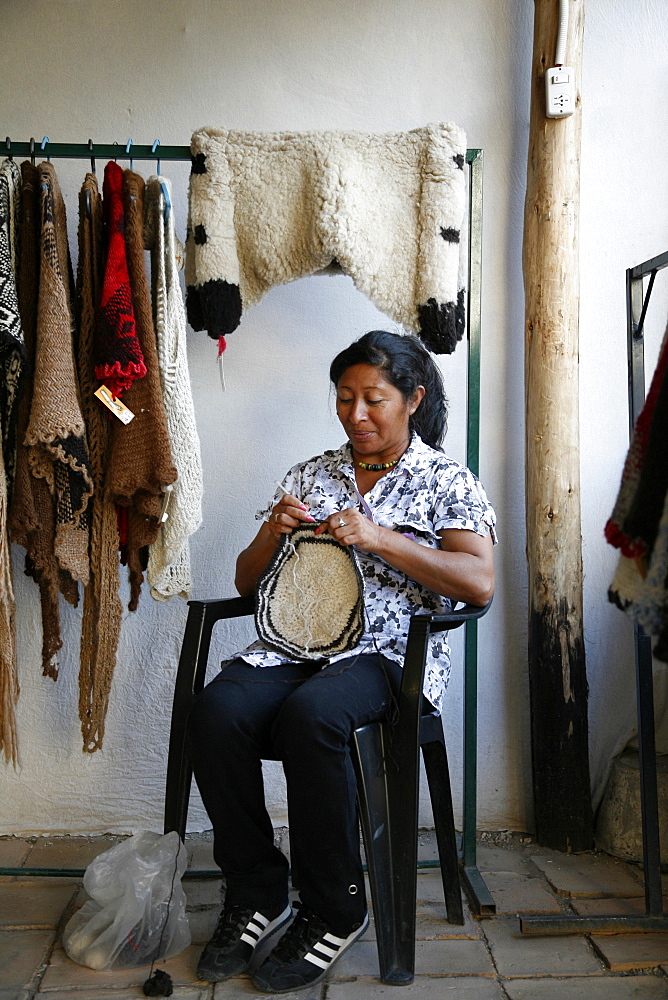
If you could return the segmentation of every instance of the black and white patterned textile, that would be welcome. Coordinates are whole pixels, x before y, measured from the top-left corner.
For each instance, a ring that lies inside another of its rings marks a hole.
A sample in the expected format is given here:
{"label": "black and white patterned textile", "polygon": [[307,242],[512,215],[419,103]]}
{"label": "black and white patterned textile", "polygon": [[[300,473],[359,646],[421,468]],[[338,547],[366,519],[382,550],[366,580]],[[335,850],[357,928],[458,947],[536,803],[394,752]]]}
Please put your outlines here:
{"label": "black and white patterned textile", "polygon": [[341,544],[326,532],[316,535],[316,524],[303,524],[283,537],[274,555],[257,584],[255,622],[258,634],[265,645],[295,660],[320,660],[354,648],[364,632],[364,587],[355,549]]}
{"label": "black and white patterned textile", "polygon": [[18,304],[17,287],[17,276],[19,257],[19,231],[21,177],[19,169],[13,160],[5,159],[0,166],[0,420],[5,469],[9,497],[13,483],[16,457],[16,434],[17,408],[23,385],[23,377],[26,371],[26,351]]}
{"label": "black and white patterned textile", "polygon": [[[387,472],[363,498],[377,524],[406,534],[419,544],[435,548],[439,546],[439,530],[453,528],[473,531],[483,536],[490,534],[496,543],[495,514],[478,479],[464,466],[428,446],[415,434],[410,445],[397,466]],[[450,609],[452,602],[415,582],[374,554],[356,550],[365,586],[365,633],[354,650],[329,658],[331,662],[359,653],[377,651],[403,665],[410,617],[417,612],[442,612]],[[362,498],[357,491],[350,443],[294,466],[283,479],[283,488],[309,506],[312,517],[322,520],[337,511],[352,507],[362,508]],[[431,703],[440,711],[450,675],[450,653],[445,632],[432,637],[427,661],[423,691]],[[256,642],[238,655],[249,664],[260,667],[270,667],[286,662],[287,658]],[[268,521],[272,508],[283,493],[277,491],[272,503],[255,517]]]}

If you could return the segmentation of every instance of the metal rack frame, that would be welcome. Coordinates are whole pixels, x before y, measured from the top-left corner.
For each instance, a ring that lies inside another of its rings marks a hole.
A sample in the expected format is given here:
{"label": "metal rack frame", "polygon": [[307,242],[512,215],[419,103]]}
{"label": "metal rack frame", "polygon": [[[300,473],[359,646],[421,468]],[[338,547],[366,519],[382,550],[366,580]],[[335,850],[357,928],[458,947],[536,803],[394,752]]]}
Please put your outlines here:
{"label": "metal rack frame", "polygon": [[[668,930],[668,916],[663,915],[659,831],[651,639],[636,622],[634,629],[637,711],[640,775],[643,860],[645,883],[645,915],[524,917],[520,919],[521,931],[528,935],[548,934],[644,932]],[[630,437],[645,399],[644,342],[644,322],[657,272],[668,265],[668,252],[626,270],[627,345],[629,420]],[[647,292],[643,297],[643,280],[649,274]]]}
{"label": "metal rack frame", "polygon": [[[468,388],[467,397],[467,465],[476,476],[479,471],[482,233],[483,153],[480,148],[467,149],[466,159],[469,169],[469,216],[467,334]],[[479,915],[494,915],[496,907],[476,863],[477,794],[477,621],[465,624],[464,685],[463,810],[463,824],[461,856],[464,880],[473,910]],[[7,156],[21,158],[54,158],[90,160],[93,169],[96,160],[138,160],[191,161],[190,147],[185,145],[135,144],[130,139],[126,144],[64,143],[52,143],[49,139],[14,142],[7,136],[4,145],[0,143],[0,152]],[[0,876],[47,877],[82,877],[85,869],[29,868],[0,867]],[[185,876],[197,878],[219,876],[218,872],[199,871]]]}

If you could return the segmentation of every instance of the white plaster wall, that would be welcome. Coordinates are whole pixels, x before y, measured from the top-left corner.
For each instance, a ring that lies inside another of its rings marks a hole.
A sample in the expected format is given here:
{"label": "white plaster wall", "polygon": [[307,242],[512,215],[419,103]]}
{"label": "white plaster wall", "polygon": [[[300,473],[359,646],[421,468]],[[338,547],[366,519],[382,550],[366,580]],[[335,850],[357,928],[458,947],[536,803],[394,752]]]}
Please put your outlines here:
{"label": "white plaster wall", "polygon": [[[206,123],[261,130],[349,128],[372,131],[407,129],[441,118],[464,125],[471,145],[485,149],[481,475],[499,515],[502,542],[497,551],[498,587],[494,607],[480,630],[479,822],[482,828],[532,829],[526,654],[523,483],[523,310],[521,258],[533,3],[504,0],[341,0],[336,4],[290,0],[146,0],[8,0],[3,5],[3,136],[69,141],[186,143],[193,129]],[[582,203],[581,435],[587,650],[591,694],[592,772],[598,790],[633,700],[630,625],[605,599],[615,559],[601,533],[613,503],[626,445],[625,401],[624,268],[666,249],[668,213],[665,196],[666,138],[665,101],[658,101],[666,34],[662,0],[623,5],[588,0],[585,34]],[[254,511],[272,492],[274,480],[293,462],[341,441],[329,398],[326,371],[333,355],[364,330],[388,323],[345,277],[321,277],[274,290],[244,318],[225,355],[227,392],[221,393],[212,340],[190,332],[189,357],[205,469],[205,522],[193,541],[194,597],[231,595],[234,557],[256,529]],[[0,833],[125,831],[160,827],[172,686],[186,610],[183,600],[157,605],[144,593],[137,614],[125,616],[103,751],[91,756],[82,754],[77,714],[79,612],[63,609],[65,651],[57,685],[39,674],[39,605],[35,586],[21,572],[22,552],[14,552],[19,646],[21,767],[0,769]],[[464,352],[442,362],[453,406],[447,451],[463,459]],[[454,781],[461,775],[461,667],[455,668],[446,719]],[[75,197],[87,164],[58,160],[75,248]],[[174,183],[177,229],[184,235],[188,167],[163,164]],[[214,640],[221,657],[247,641],[248,627],[229,625]],[[282,784],[274,766],[267,781],[275,822],[285,822]],[[657,281],[653,342],[657,343],[667,297]],[[206,814],[193,796],[190,829],[207,828]],[[147,177],[150,165],[134,164]]]}

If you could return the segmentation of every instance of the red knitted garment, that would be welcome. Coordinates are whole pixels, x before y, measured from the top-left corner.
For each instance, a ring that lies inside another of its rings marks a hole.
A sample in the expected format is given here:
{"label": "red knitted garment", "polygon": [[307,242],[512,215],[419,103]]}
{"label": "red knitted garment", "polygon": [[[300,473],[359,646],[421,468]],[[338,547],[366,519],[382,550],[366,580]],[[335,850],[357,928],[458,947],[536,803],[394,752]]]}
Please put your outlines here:
{"label": "red knitted garment", "polygon": [[107,240],[107,253],[101,299],[100,315],[95,348],[95,376],[106,385],[115,396],[120,396],[136,380],[146,376],[146,368],[142,351],[137,337],[124,238],[123,169],[111,160],[105,168],[103,190]]}
{"label": "red knitted garment", "polygon": [[645,402],[636,422],[623,470],[620,488],[613,512],[605,527],[606,540],[628,558],[639,558],[652,551],[665,501],[668,484],[668,470],[665,459],[665,432],[668,409],[668,332],[664,338],[657,364]]}

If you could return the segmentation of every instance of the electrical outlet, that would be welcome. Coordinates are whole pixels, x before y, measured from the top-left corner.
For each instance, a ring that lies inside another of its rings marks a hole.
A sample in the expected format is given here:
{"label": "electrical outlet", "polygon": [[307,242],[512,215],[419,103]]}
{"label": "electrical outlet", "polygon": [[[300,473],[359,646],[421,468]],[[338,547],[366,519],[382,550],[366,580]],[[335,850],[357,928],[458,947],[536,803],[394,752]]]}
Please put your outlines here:
{"label": "electrical outlet", "polygon": [[548,118],[561,118],[573,114],[575,107],[574,68],[563,66],[556,66],[548,69],[545,75],[546,87],[546,114]]}

